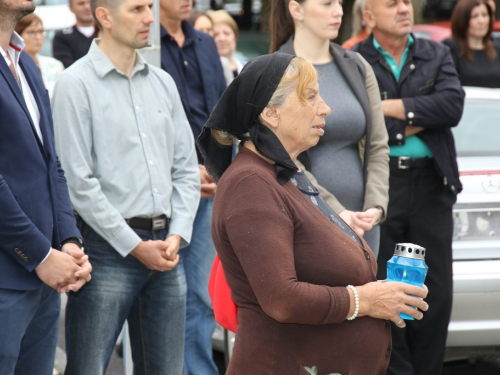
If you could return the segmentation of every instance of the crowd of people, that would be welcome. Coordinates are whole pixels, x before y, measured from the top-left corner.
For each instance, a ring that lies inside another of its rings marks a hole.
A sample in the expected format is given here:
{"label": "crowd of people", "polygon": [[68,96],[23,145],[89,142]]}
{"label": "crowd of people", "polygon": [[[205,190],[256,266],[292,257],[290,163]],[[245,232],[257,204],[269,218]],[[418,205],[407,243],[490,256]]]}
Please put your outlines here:
{"label": "crowd of people", "polygon": [[[190,0],[159,0],[161,67],[149,65],[137,50],[147,46],[154,17],[151,0],[70,0],[69,6],[76,19],[75,26],[55,34],[52,58],[40,55],[45,32],[32,0],[0,0],[0,114],[0,336],[0,374],[5,375],[52,374],[58,335],[61,293],[66,293],[66,375],[104,374],[124,323],[128,321],[135,374],[218,375],[210,344],[216,323],[207,287],[214,257],[218,254],[238,312],[238,332],[227,374],[307,374],[314,367],[318,374],[441,375],[452,302],[452,208],[461,189],[451,128],[458,126],[463,110],[465,85],[500,87],[500,42],[492,37],[495,9],[492,0],[459,0],[451,18],[452,37],[441,43],[413,37],[413,7],[410,0],[355,0],[353,38],[341,46],[335,43],[343,18],[342,0],[273,0],[270,16],[271,53],[246,62],[237,58],[238,25],[226,10],[197,11]],[[386,281],[386,265],[397,243],[416,243],[428,249],[426,259],[429,269],[425,287]],[[416,320],[402,320],[400,312]]]}

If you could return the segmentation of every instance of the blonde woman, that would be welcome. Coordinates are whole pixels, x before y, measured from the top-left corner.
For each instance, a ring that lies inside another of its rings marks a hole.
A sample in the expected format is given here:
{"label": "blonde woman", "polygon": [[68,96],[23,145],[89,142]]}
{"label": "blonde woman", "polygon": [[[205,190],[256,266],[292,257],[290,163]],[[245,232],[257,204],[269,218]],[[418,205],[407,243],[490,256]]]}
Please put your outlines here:
{"label": "blonde woman", "polygon": [[226,10],[220,10],[209,13],[214,23],[214,38],[220,56],[226,57],[229,61],[235,78],[241,71],[245,63],[245,62],[238,59],[234,56],[236,49],[238,34],[238,27],[236,22]]}

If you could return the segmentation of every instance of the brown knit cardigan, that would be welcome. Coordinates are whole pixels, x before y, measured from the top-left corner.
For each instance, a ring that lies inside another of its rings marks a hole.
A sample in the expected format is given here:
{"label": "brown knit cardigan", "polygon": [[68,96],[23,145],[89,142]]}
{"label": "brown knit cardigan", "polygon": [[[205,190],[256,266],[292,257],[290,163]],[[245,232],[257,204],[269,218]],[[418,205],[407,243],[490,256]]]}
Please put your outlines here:
{"label": "brown knit cardigan", "polygon": [[349,311],[350,301],[346,286],[350,284],[357,286],[376,280],[376,260],[364,241],[364,249],[332,223],[290,182],[282,186],[277,182],[275,167],[244,147],[219,182],[213,210],[212,227],[213,238],[235,301],[239,308],[238,316],[239,324],[232,358],[228,370],[227,375],[279,375],[308,374],[303,366],[317,366],[319,375],[338,373],[345,375],[384,375],[387,367],[391,350],[390,323],[366,316],[350,321],[345,320]]}

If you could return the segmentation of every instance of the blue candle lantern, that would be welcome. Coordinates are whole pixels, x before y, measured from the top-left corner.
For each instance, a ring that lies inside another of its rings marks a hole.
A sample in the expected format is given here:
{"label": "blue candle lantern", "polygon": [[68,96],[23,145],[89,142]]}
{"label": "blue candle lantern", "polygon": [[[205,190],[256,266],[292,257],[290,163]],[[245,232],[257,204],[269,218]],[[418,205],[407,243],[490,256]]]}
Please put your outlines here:
{"label": "blue candle lantern", "polygon": [[[428,271],[428,267],[425,262],[425,255],[426,249],[418,245],[407,243],[396,244],[394,255],[387,263],[387,281],[397,281],[421,287],[423,286]],[[406,314],[400,313],[400,318],[407,320],[414,320],[414,318]]]}

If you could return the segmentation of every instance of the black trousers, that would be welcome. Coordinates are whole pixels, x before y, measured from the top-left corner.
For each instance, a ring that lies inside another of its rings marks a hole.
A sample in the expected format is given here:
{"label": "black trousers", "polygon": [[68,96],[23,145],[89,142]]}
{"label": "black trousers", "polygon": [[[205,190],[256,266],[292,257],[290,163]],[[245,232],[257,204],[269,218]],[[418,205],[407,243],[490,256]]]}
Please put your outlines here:
{"label": "black trousers", "polygon": [[426,248],[426,263],[429,268],[425,283],[429,290],[427,300],[429,308],[421,321],[406,321],[406,327],[401,329],[392,324],[393,349],[387,375],[442,375],[446,336],[451,313],[453,288],[452,271],[452,242],[453,228],[452,207],[457,197],[446,187],[434,168],[416,168],[404,170],[391,167],[390,174],[389,202],[387,219],[381,226],[380,250],[378,257],[378,279],[386,279],[387,261],[393,256],[395,244],[405,242],[418,244]]}

